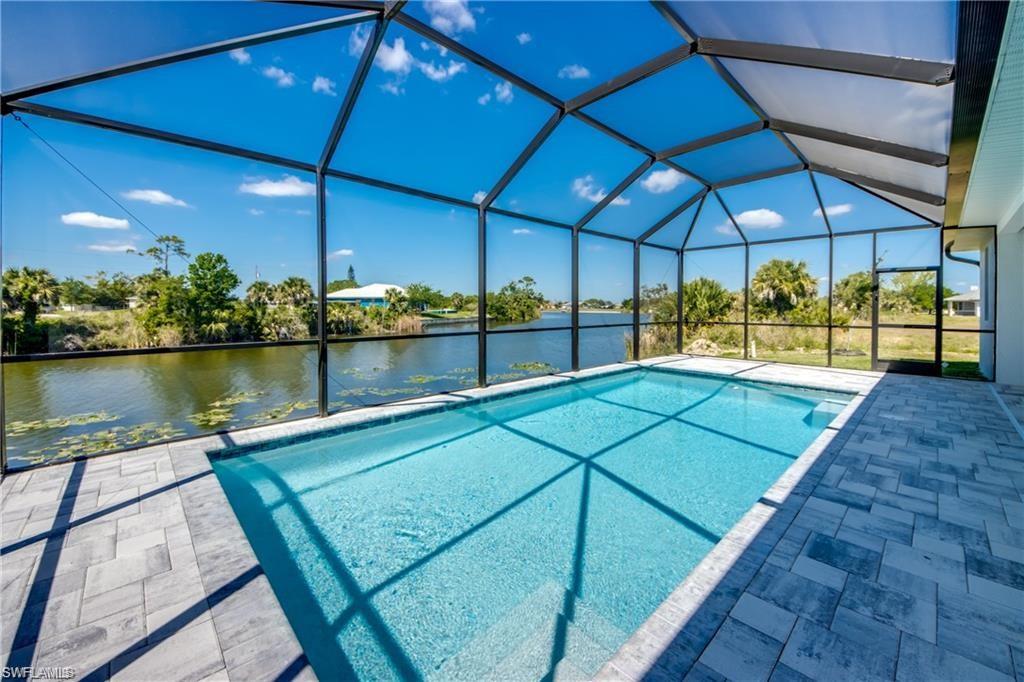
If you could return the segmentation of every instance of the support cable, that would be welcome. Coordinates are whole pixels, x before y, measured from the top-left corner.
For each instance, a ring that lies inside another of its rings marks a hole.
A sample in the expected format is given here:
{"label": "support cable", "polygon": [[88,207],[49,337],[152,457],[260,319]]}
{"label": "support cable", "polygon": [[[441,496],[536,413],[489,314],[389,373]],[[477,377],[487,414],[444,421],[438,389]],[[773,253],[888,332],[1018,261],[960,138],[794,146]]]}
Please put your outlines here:
{"label": "support cable", "polygon": [[[10,115],[23,126],[78,174],[119,208],[129,217],[156,239],[161,238],[156,232],[112,195],[102,187],[78,166],[58,150],[40,134],[35,130],[16,113]],[[190,262],[188,258],[177,253],[186,263]]]}

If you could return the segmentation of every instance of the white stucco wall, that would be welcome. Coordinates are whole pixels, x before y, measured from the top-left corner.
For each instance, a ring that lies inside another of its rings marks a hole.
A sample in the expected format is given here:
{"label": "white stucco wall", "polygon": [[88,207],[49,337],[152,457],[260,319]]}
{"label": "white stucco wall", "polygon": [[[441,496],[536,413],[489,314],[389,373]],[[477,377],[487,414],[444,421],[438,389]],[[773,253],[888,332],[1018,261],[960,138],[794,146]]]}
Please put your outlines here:
{"label": "white stucco wall", "polygon": [[996,354],[996,382],[1024,385],[1024,202],[998,225],[998,266]]}

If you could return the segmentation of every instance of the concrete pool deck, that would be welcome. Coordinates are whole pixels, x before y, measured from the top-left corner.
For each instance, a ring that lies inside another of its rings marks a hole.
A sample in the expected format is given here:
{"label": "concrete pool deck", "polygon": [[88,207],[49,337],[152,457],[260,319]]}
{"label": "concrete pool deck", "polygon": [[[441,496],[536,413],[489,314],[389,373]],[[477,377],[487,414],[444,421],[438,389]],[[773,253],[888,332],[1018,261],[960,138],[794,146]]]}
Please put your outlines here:
{"label": "concrete pool deck", "polygon": [[[857,397],[667,599],[598,674],[604,679],[1024,679],[1024,434],[1013,414],[1024,413],[1024,390],[979,383],[673,355],[638,364],[858,393]],[[210,467],[207,451],[320,431],[558,383],[623,368],[617,365],[341,413],[322,420],[306,420],[157,446],[9,475],[2,483],[0,629],[5,666],[74,667],[78,678],[143,680],[286,679],[315,677]]]}

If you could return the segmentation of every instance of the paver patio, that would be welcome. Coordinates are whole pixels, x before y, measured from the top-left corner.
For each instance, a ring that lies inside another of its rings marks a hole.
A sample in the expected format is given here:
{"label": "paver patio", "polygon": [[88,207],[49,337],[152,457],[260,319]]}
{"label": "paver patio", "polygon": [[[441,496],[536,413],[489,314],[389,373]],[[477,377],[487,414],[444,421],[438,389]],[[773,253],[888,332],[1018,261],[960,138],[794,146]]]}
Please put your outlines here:
{"label": "paver patio", "polygon": [[[1024,434],[1013,412],[1021,413],[1024,390],[991,384],[681,356],[642,362],[758,380],[855,391],[860,395],[762,498],[605,666],[599,676],[608,679],[1024,679]],[[74,667],[80,679],[289,679],[314,676],[204,454],[208,450],[410,412],[535,385],[566,381],[562,375],[310,420],[160,446],[9,475],[2,483],[2,651],[7,666]]]}

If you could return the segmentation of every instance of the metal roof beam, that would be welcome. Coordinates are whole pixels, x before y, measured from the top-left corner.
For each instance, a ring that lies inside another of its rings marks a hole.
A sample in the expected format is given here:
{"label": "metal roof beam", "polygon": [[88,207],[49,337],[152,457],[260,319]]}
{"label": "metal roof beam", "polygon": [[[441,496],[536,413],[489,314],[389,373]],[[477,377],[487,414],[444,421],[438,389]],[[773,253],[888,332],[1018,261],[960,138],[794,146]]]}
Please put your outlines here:
{"label": "metal roof beam", "polygon": [[552,115],[535,135],[527,146],[520,154],[495,185],[488,193],[480,204],[486,210],[515,177],[539,148],[549,137],[564,117],[564,112],[560,110]]}
{"label": "metal roof beam", "polygon": [[752,123],[743,125],[722,132],[707,136],[666,149],[656,154],[657,160],[662,160],[680,155],[751,134],[764,130],[767,126],[766,121],[757,121]]}
{"label": "metal roof beam", "polygon": [[789,174],[805,170],[806,166],[801,163],[775,169],[753,173],[729,179],[712,184],[715,190],[755,181]]}
{"label": "metal roof beam", "polygon": [[697,51],[702,54],[718,57],[758,61],[906,81],[939,86],[953,81],[953,65],[946,63],[814,48],[700,37],[697,41]]}
{"label": "metal roof beam", "polygon": [[945,198],[924,192],[881,180],[838,169],[811,163],[809,167],[811,170],[861,185],[872,187],[894,194],[935,206],[944,206]]}
{"label": "metal roof beam", "polygon": [[220,41],[91,71],[13,90],[3,94],[2,99],[5,105],[11,101],[33,97],[58,90],[144,70],[265,43],[343,27],[375,19],[380,16],[378,12],[364,11],[352,14]]}
{"label": "metal roof beam", "polygon": [[580,229],[592,220],[597,214],[611,203],[636,180],[653,165],[654,160],[649,157],[640,164],[589,211],[575,225],[576,229]]}
{"label": "metal roof beam", "polygon": [[648,229],[638,238],[638,242],[642,244],[648,239],[688,209],[698,201],[702,201],[708,192],[707,187],[699,191],[665,216]]}
{"label": "metal roof beam", "polygon": [[365,81],[374,62],[379,46],[382,41],[389,20],[378,18],[364,47],[353,76],[350,82],[323,149],[317,167],[321,172],[329,166]]}
{"label": "metal roof beam", "polygon": [[669,50],[634,68],[597,86],[566,102],[565,107],[567,111],[575,111],[628,87],[635,83],[683,61],[692,55],[695,49],[694,44],[687,44]]}
{"label": "metal roof beam", "polygon": [[717,190],[713,190],[712,193],[727,216],[729,220],[743,241],[743,245],[749,245],[749,241],[735,219],[733,215],[721,197]]}
{"label": "metal roof beam", "polygon": [[564,111],[565,102],[523,78],[513,73],[477,52],[403,12],[399,12],[394,18],[394,20],[428,39],[445,47],[473,63],[510,82],[527,92]]}
{"label": "metal roof beam", "polygon": [[770,119],[767,126],[773,130],[859,149],[935,167],[947,166],[949,160],[948,155],[875,139],[794,122],[777,119]]}
{"label": "metal roof beam", "polygon": [[316,165],[247,149],[202,139],[122,122],[105,118],[23,101],[14,101],[6,105],[13,111],[69,122],[156,140],[276,165],[301,171],[316,172]]}
{"label": "metal roof beam", "polygon": [[686,248],[686,246],[689,241],[702,212],[704,206],[706,202],[707,193],[705,192],[695,213],[680,248],[680,257],[682,258]]}

